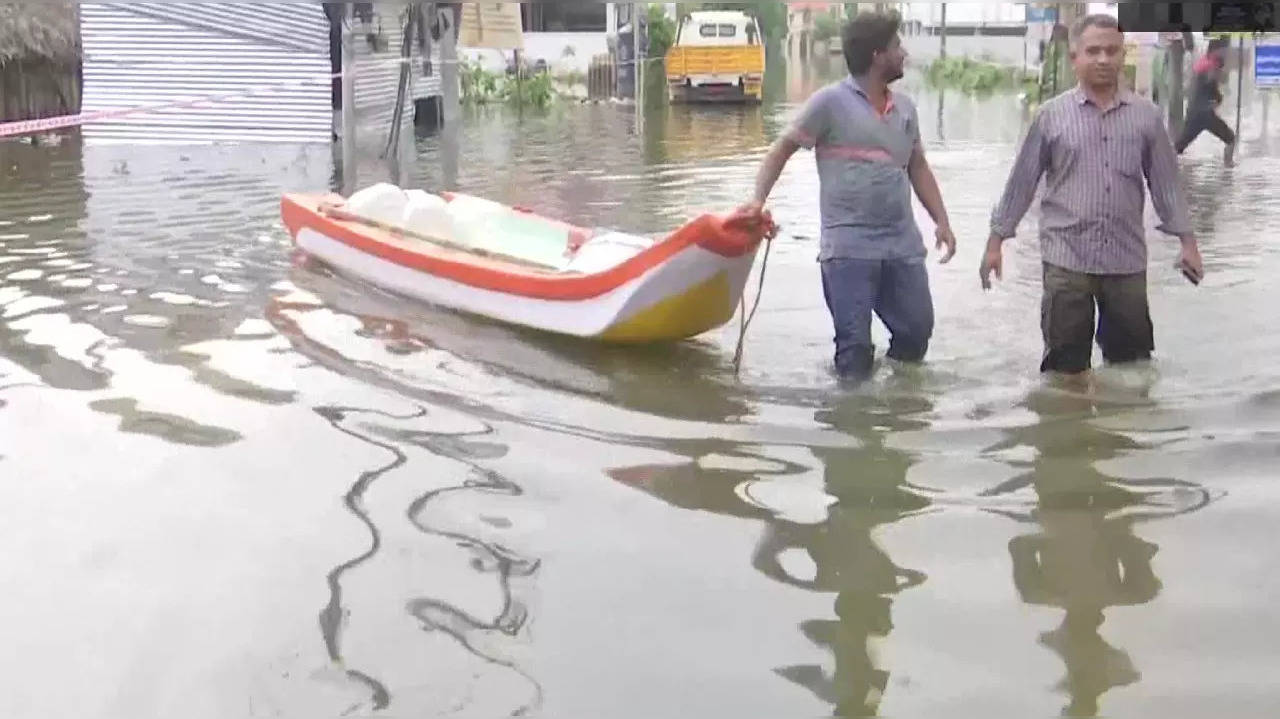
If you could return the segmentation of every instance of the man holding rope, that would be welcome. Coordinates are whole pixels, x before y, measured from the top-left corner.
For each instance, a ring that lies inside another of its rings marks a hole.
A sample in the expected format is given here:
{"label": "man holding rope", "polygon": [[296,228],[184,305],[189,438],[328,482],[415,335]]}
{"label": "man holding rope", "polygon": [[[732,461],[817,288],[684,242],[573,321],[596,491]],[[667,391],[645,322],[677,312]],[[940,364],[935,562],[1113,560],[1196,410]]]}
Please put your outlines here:
{"label": "man holding rope", "polygon": [[900,18],[896,13],[862,12],[846,24],[842,32],[842,45],[850,76],[815,92],[764,159],[757,176],[754,197],[741,210],[762,217],[764,203],[790,157],[800,148],[815,149],[820,185],[821,233],[819,258],[825,297],[834,324],[835,368],[844,379],[863,380],[872,373],[874,356],[870,318],[876,314],[891,332],[888,358],[913,363],[924,360],[935,323],[925,259],[927,251],[914,218],[911,200],[912,187],[937,226],[936,239],[944,263],[955,255],[956,243],[938,185],[923,152],[916,106],[907,96],[891,91],[888,85],[902,77],[906,55],[899,36]]}

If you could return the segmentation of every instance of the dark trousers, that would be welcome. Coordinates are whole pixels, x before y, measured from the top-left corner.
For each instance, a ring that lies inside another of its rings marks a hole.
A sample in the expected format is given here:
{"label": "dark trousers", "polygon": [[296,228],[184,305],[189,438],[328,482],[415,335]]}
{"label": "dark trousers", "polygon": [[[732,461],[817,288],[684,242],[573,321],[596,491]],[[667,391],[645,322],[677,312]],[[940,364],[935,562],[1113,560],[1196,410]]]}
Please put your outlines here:
{"label": "dark trousers", "polygon": [[834,323],[835,368],[843,378],[863,379],[870,375],[874,357],[871,329],[872,314],[877,315],[890,331],[891,339],[887,356],[900,361],[920,362],[926,354],[934,325],[934,314],[927,271],[923,258],[893,260],[831,259],[821,262],[824,295]]}
{"label": "dark trousers", "polygon": [[[1148,306],[1146,273],[1115,275],[1086,274],[1043,263],[1042,330],[1045,348],[1040,371],[1073,374],[1089,370],[1095,337],[1108,363],[1123,363],[1149,359],[1154,348],[1154,334]],[[1095,334],[1095,305],[1098,318]]]}
{"label": "dark trousers", "polygon": [[1185,150],[1200,134],[1206,130],[1220,139],[1225,145],[1232,145],[1235,141],[1235,134],[1225,121],[1211,109],[1192,110],[1187,118],[1182,132],[1175,144],[1175,148],[1178,154],[1182,154]]}

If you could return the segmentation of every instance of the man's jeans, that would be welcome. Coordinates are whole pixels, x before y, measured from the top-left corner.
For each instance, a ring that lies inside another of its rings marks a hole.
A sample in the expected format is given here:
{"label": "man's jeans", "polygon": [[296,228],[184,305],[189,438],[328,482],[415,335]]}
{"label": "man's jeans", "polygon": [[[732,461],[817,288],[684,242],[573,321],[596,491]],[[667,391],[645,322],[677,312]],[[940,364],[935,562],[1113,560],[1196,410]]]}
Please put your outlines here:
{"label": "man's jeans", "polygon": [[919,362],[925,357],[934,326],[934,314],[925,259],[921,258],[874,260],[832,258],[821,262],[824,293],[835,329],[835,368],[843,378],[864,379],[871,374],[874,356],[871,329],[871,319],[873,311],[890,331],[891,341],[887,356],[898,361]]}

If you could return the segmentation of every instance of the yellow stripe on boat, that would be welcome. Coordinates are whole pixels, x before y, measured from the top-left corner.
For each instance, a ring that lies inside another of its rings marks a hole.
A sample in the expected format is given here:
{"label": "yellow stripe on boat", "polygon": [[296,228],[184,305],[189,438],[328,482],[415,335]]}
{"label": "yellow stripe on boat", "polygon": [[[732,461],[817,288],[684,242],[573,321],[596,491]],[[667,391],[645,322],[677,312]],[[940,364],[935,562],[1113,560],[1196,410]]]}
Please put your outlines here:
{"label": "yellow stripe on boat", "polygon": [[619,343],[676,340],[694,336],[723,324],[732,318],[735,308],[729,277],[727,271],[719,271],[711,277],[679,294],[667,297],[630,317],[610,327],[598,336],[602,340]]}

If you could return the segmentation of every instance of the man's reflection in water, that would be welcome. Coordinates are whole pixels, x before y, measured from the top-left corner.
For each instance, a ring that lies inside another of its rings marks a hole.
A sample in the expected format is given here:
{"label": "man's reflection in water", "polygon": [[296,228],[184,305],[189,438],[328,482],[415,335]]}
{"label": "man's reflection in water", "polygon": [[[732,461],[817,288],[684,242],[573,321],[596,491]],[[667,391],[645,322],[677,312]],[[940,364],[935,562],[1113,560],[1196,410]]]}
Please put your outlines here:
{"label": "man's reflection in water", "polygon": [[[829,674],[821,666],[791,666],[777,671],[833,705],[838,716],[874,716],[890,678],[874,657],[872,640],[887,637],[892,628],[891,605],[894,594],[925,581],[923,573],[896,565],[872,536],[875,529],[924,510],[930,502],[903,486],[913,457],[885,446],[890,433],[924,428],[927,423],[911,418],[932,409],[926,401],[915,399],[875,399],[855,395],[818,414],[817,420],[851,436],[857,447],[812,449],[824,465],[824,491],[837,501],[828,508],[825,519],[811,524],[779,518],[779,513],[744,503],[738,493],[745,481],[803,473],[806,468],[769,460],[775,466],[749,471],[705,468],[694,462],[673,466],[630,467],[609,472],[614,478],[660,497],[674,506],[766,521],[765,532],[753,555],[753,565],[772,579],[809,590],[835,593],[833,618],[805,621],[800,628],[809,639],[832,653],[835,670]],[[742,448],[712,439],[671,448],[694,457],[713,453],[743,455]],[[797,576],[788,571],[787,553],[803,552],[815,565],[809,576]]]}
{"label": "man's reflection in water", "polygon": [[1069,697],[1063,716],[1097,716],[1100,697],[1111,689],[1136,683],[1142,676],[1126,653],[1108,644],[1100,634],[1106,608],[1145,604],[1156,597],[1161,587],[1151,565],[1158,546],[1134,535],[1133,527],[1143,514],[1160,515],[1138,489],[1172,490],[1187,483],[1165,480],[1121,483],[1096,471],[1094,464],[1143,447],[1125,437],[1099,429],[1086,419],[1099,408],[1087,398],[1042,393],[1031,395],[1025,405],[1040,417],[1035,425],[1013,431],[1012,443],[1034,447],[1038,453],[1028,472],[1000,487],[995,494],[1032,487],[1036,494],[1036,507],[1028,514],[1001,512],[1020,521],[1039,523],[1039,531],[1013,538],[1009,544],[1015,586],[1023,602],[1065,610],[1060,626],[1041,635],[1039,642],[1057,654],[1066,665],[1066,677],[1057,687]]}
{"label": "man's reflection in water", "polygon": [[[856,437],[862,446],[848,449],[813,449],[823,463],[825,492],[837,499],[820,525],[804,525],[776,521],[769,524],[752,561],[765,575],[789,584],[814,590],[835,593],[834,618],[805,621],[800,628],[810,640],[832,652],[835,670],[829,677],[819,665],[788,666],[778,672],[834,705],[836,716],[876,716],[890,676],[876,659],[872,640],[886,638],[893,628],[891,606],[894,595],[926,580],[922,572],[897,566],[872,535],[874,530],[926,509],[930,501],[906,488],[905,475],[914,458],[884,445],[890,433],[924,428],[928,424],[911,418],[932,408],[924,399],[877,400],[857,396],[844,398],[839,405],[818,413],[817,420]],[[794,577],[784,569],[783,553],[796,548],[805,552],[817,568],[812,579]]]}

